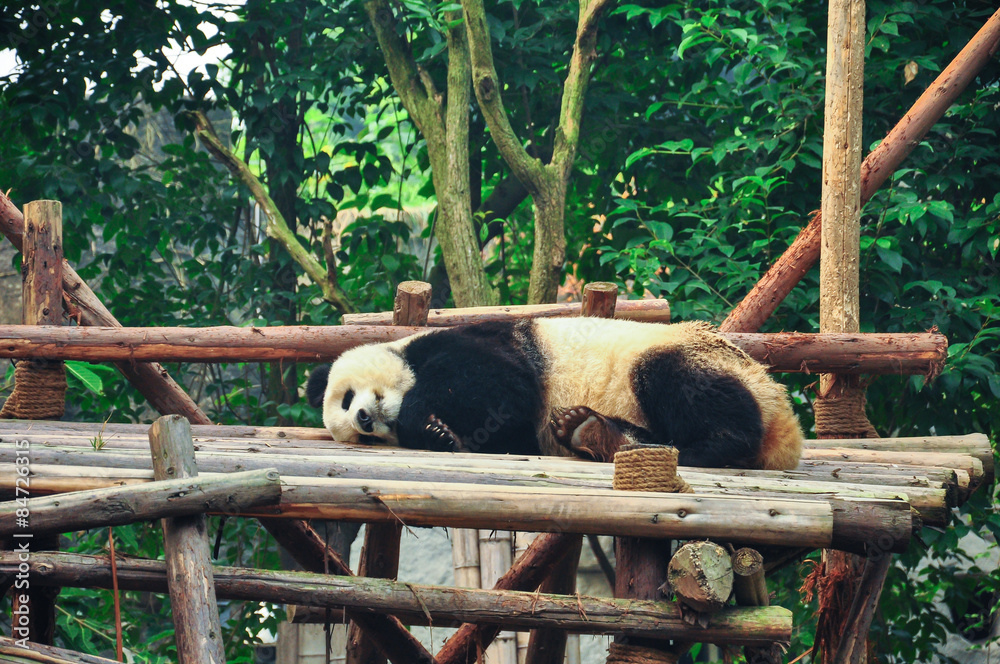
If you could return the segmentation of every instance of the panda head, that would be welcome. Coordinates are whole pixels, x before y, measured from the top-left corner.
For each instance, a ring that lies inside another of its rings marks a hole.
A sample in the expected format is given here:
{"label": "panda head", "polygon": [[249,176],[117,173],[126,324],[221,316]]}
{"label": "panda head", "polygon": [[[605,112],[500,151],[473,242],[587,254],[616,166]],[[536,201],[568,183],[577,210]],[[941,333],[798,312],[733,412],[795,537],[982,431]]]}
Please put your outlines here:
{"label": "panda head", "polygon": [[415,374],[398,351],[382,343],[356,347],[345,352],[331,365],[313,370],[306,387],[309,404],[322,409],[324,425],[337,441],[398,445],[397,422],[404,395],[415,383]]}

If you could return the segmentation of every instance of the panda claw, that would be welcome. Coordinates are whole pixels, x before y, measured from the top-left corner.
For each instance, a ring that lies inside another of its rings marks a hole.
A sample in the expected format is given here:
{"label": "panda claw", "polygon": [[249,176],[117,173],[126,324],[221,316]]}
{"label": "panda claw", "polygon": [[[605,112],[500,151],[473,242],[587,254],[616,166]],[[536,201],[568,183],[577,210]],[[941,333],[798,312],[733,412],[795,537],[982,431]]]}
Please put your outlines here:
{"label": "panda claw", "polygon": [[580,457],[598,461],[608,461],[612,459],[619,446],[628,441],[624,433],[614,422],[585,406],[579,406],[570,408],[555,409],[552,414],[550,426],[556,442]]}

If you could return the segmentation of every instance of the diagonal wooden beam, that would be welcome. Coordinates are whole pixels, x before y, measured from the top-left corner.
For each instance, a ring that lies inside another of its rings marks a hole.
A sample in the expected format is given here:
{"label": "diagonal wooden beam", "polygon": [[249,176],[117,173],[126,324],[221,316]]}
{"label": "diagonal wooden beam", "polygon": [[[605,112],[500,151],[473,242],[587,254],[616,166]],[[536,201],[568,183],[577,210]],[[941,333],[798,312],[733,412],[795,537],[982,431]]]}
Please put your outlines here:
{"label": "diagonal wooden beam", "polygon": [[[174,414],[184,415],[192,424],[212,424],[210,420],[194,401],[169,375],[160,363],[123,361],[115,363],[118,369],[143,395],[161,415]],[[79,311],[79,321],[83,326],[122,327],[120,323],[103,304],[67,261],[63,260],[62,267],[63,290],[66,296]],[[0,230],[14,245],[18,250],[22,252],[25,227],[23,215],[6,194],[0,191]]]}
{"label": "diagonal wooden beam", "polygon": [[[1000,45],[1000,10],[998,10],[920,97],[875,150],[866,157],[861,167],[861,204],[864,205],[904,160],[971,82],[986,63],[990,61]],[[821,216],[817,211],[793,243],[772,266],[720,326],[722,332],[756,332],[806,273],[819,260]]]}

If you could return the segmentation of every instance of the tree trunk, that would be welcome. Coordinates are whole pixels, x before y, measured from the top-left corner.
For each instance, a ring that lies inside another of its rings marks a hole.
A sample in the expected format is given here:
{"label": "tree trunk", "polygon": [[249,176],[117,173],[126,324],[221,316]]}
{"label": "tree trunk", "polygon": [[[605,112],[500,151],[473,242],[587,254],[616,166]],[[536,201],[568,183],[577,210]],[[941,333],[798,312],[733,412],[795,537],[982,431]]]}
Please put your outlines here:
{"label": "tree trunk", "polygon": [[534,212],[535,224],[534,247],[528,298],[528,304],[541,304],[555,301],[558,288],[562,281],[562,273],[565,260],[565,212],[566,180],[554,177],[545,177],[545,188],[534,196]]}

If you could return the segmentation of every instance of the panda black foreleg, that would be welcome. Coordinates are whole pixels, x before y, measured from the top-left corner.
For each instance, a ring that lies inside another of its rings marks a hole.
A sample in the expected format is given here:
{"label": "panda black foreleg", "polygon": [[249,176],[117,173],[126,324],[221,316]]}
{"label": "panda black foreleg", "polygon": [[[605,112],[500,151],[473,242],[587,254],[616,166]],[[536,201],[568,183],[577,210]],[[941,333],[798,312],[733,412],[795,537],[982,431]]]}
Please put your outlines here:
{"label": "panda black foreleg", "polygon": [[674,445],[680,452],[679,460],[682,465],[706,467],[752,467],[759,453],[763,437],[763,425],[760,410],[754,397],[739,379],[734,376],[693,361],[682,349],[656,351],[646,355],[633,369],[631,378],[635,395],[646,417],[651,432],[660,444]]}

